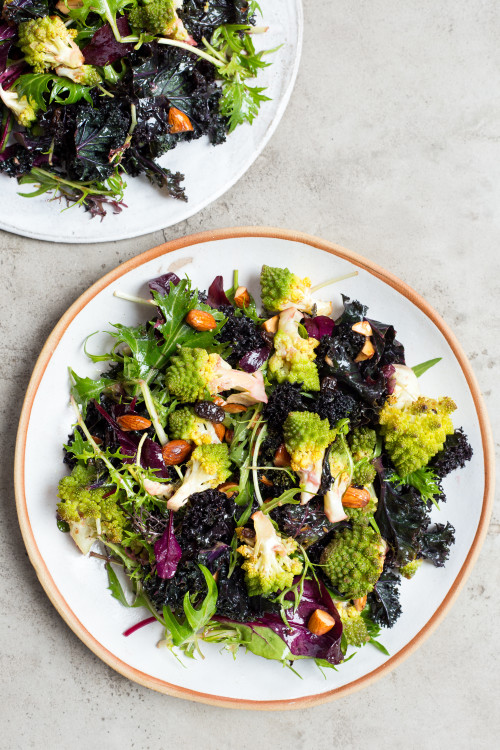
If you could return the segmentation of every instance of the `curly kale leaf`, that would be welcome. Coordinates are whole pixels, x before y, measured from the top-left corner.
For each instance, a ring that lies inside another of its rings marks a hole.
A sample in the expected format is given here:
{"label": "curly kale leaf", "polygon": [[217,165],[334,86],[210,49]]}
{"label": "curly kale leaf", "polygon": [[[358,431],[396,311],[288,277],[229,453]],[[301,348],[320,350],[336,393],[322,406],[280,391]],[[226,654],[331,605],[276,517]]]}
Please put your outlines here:
{"label": "curly kale leaf", "polygon": [[429,521],[427,509],[419,494],[414,488],[394,485],[386,478],[379,459],[375,464],[379,474],[380,486],[379,499],[375,519],[382,536],[388,543],[391,549],[393,562],[398,566],[403,566],[417,557],[422,545],[422,534],[429,525]]}
{"label": "curly kale leaf", "polygon": [[373,591],[368,595],[368,602],[370,609],[370,616],[373,621],[379,625],[391,628],[395,623],[401,614],[402,610],[399,600],[399,589],[401,578],[399,574],[392,570],[387,568],[383,572],[375,586]]}
{"label": "curly kale leaf", "polygon": [[442,524],[437,524],[432,528],[427,530],[422,536],[421,543],[420,556],[430,561],[437,567],[442,567],[449,557],[450,547],[455,541],[455,528],[448,522],[446,525]]}
{"label": "curly kale leaf", "polygon": [[10,0],[10,2],[5,2],[3,5],[2,15],[5,20],[17,24],[31,20],[31,19],[43,17],[49,14],[49,5],[48,0]]}
{"label": "curly kale leaf", "polygon": [[72,168],[80,180],[102,179],[108,177],[114,170],[114,166],[110,161],[113,151],[123,146],[130,126],[130,116],[125,114],[114,104],[107,104],[98,109],[87,106],[79,107],[76,117],[76,127],[75,138],[76,158],[72,164]]}
{"label": "curly kale leaf", "polygon": [[463,468],[468,460],[472,459],[473,451],[462,428],[458,428],[452,435],[447,436],[443,450],[438,453],[431,461],[429,465],[441,479],[457,468]]}
{"label": "curly kale leaf", "polygon": [[251,22],[249,15],[249,3],[245,0],[184,0],[183,6],[179,13],[186,27],[198,42],[202,37],[209,38],[217,27],[223,24],[245,24]]}

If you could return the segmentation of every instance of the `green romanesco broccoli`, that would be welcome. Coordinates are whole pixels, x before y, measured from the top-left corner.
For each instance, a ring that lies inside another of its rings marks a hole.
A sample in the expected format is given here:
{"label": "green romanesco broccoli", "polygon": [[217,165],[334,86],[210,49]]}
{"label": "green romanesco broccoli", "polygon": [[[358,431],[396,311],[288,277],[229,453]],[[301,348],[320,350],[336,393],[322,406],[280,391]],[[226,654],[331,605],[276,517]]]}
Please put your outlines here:
{"label": "green romanesco broccoli", "polygon": [[128,19],[132,27],[149,33],[155,35],[173,38],[179,41],[190,41],[190,37],[176,11],[178,4],[175,0],[143,0],[143,4],[131,9],[128,15]]}
{"label": "green romanesco broccoli", "polygon": [[263,265],[261,273],[261,297],[264,307],[271,312],[279,312],[291,308],[311,313],[314,307],[317,315],[330,315],[332,311],[332,305],[318,300],[313,300],[311,296],[311,282],[309,278],[300,278],[288,269]]}
{"label": "green romanesco broccoli", "polygon": [[399,571],[404,578],[409,579],[413,578],[416,573],[420,567],[423,561],[422,559],[415,559],[400,568]]}
{"label": "green romanesco broccoli", "polygon": [[246,529],[238,528],[236,532],[239,539],[245,543],[236,549],[246,559],[241,568],[245,571],[245,580],[249,596],[261,595],[266,596],[292,586],[294,576],[298,575],[302,572],[303,564],[298,558],[290,557],[297,549],[297,543],[294,539],[280,535],[276,531],[269,517],[260,511],[256,511],[252,516],[255,532],[254,540],[248,538]]}
{"label": "green romanesco broccoli", "polygon": [[332,483],[329,489],[324,496],[324,512],[330,522],[335,523],[343,520],[347,518],[346,511],[342,504],[342,497],[352,482],[353,462],[344,434],[338,434],[330,449],[328,457],[330,472],[332,479]]}
{"label": "green romanesco broccoli", "polygon": [[28,99],[25,95],[20,97],[14,89],[4,90],[0,85],[0,98],[3,103],[14,115],[18,123],[23,126],[29,128],[37,120],[37,104],[32,98]]}
{"label": "green romanesco broccoli", "polygon": [[453,434],[454,429],[450,415],[457,407],[451,398],[444,397],[437,400],[421,397],[401,408],[391,403],[390,396],[379,414],[380,429],[384,439],[386,449],[400,476],[405,476],[427,465],[431,458],[442,450],[447,436]]}
{"label": "green romanesco broccoli", "polygon": [[19,40],[18,45],[24,54],[26,62],[33,67],[35,72],[42,73],[51,68],[62,66],[69,68],[80,68],[84,63],[84,58],[81,51],[74,41],[78,31],[74,29],[67,28],[61,18],[57,16],[45,16],[20,23],[18,27]]}
{"label": "green romanesco broccoli", "polygon": [[321,561],[325,573],[342,596],[348,598],[360,598],[372,591],[382,572],[387,546],[385,542],[381,537],[371,526],[354,525],[352,529],[344,528],[336,532],[331,542],[327,545],[322,554]]}
{"label": "green romanesco broccoli", "polygon": [[278,382],[301,383],[305,391],[318,391],[320,387],[318,371],[314,360],[316,356],[314,349],[319,345],[319,341],[311,337],[305,339],[300,336],[298,328],[302,316],[293,308],[289,308],[281,313],[277,332],[274,337],[274,353],[269,360],[268,366],[269,378]]}
{"label": "green romanesco broccoli", "polygon": [[367,427],[358,427],[348,434],[348,440],[354,464],[352,480],[352,484],[363,486],[371,484],[375,478],[376,470],[371,462],[374,456],[377,441],[377,437],[375,431]]}
{"label": "green romanesco broccoli", "polygon": [[172,438],[192,441],[197,445],[216,443],[221,442],[216,433],[213,423],[197,416],[192,408],[188,407],[183,407],[173,412],[169,418],[169,431]]}
{"label": "green romanesco broccoli", "polygon": [[361,647],[371,640],[365,621],[355,606],[342,602],[334,602],[343,626],[342,634],[348,646]]}
{"label": "green romanesco broccoli", "polygon": [[323,460],[326,448],[335,438],[335,432],[330,429],[329,422],[326,418],[322,420],[315,412],[290,412],[285,420],[283,428],[286,448],[291,457],[291,468],[299,473],[300,483],[304,488],[301,494],[301,503],[306,504],[318,491],[321,481]]}
{"label": "green romanesco broccoli", "polygon": [[65,477],[59,482],[58,495],[61,500],[57,506],[58,513],[61,519],[69,523],[71,535],[83,553],[87,553],[95,540],[100,536],[106,540],[115,543],[121,543],[124,531],[128,526],[127,519],[120,507],[120,493],[110,494],[110,487],[88,488],[96,478],[96,472],[94,467],[77,464],[70,475]]}
{"label": "green romanesco broccoli", "polygon": [[231,475],[228,448],[227,444],[204,444],[195,448],[188,462],[183,481],[181,485],[167,502],[167,507],[171,510],[176,511],[184,505],[192,494],[216,487],[225,481]]}
{"label": "green romanesco broccoli", "polygon": [[228,403],[239,403],[247,406],[259,402],[267,403],[267,399],[262,372],[259,370],[253,373],[248,373],[234,369],[217,354],[209,354],[206,350],[199,348],[180,347],[175,355],[171,356],[171,363],[166,372],[166,384],[171,394],[183,403],[191,402],[225,391],[234,390],[238,391],[226,399]]}

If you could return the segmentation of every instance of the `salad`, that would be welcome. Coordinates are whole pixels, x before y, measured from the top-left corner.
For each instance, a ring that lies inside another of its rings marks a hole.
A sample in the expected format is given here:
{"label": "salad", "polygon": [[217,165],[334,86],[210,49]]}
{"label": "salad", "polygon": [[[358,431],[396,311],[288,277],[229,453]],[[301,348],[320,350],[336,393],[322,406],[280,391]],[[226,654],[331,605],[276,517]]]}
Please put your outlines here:
{"label": "salad", "polygon": [[270,64],[265,57],[276,50],[256,51],[253,39],[268,29],[255,25],[256,13],[261,10],[254,0],[40,0],[3,0],[0,23],[0,171],[35,189],[20,194],[29,197],[46,194],[65,199],[68,205],[81,205],[93,216],[104,217],[110,208],[115,214],[122,210],[126,175],[134,177],[142,174],[167,195],[186,202],[182,175],[159,164],[157,160],[179,143],[206,136],[213,145],[224,143],[227,134],[244,122],[252,123],[262,103],[269,101],[264,88],[253,83],[260,70]]}
{"label": "salad", "polygon": [[[456,406],[450,397],[431,398],[421,393],[419,378],[438,358],[410,368],[393,326],[368,317],[367,306],[342,295],[343,313],[334,321],[331,302],[317,298],[318,290],[347,276],[314,286],[289,270],[264,266],[261,273],[262,313],[235,271],[232,288],[225,290],[222,276],[217,276],[205,294],[171,272],[149,281],[149,300],[116,293],[119,298],[150,307],[152,317],[140,326],[113,325],[114,347],[106,354],[93,354],[87,341],[85,351],[93,362],[108,364],[102,375],[94,379],[70,371],[76,424],[64,448],[64,461],[71,472],[59,482],[58,529],[71,535],[81,552],[104,561],[111,593],[125,607],[146,607],[151,614],[124,633],[124,637],[157,620],[165,631],[159,644],[180,657],[202,654],[203,642],[218,643],[235,655],[241,646],[263,658],[278,660],[290,668],[297,659],[312,658],[320,668],[335,667],[367,644],[388,653],[379,639],[381,628],[393,627],[401,613],[399,598],[401,578],[412,579],[422,565],[444,566],[455,538],[451,523],[431,523],[430,508],[446,501],[441,479],[470,460],[473,452],[464,433],[451,422]],[[119,568],[128,577],[134,598],[120,584]]]}

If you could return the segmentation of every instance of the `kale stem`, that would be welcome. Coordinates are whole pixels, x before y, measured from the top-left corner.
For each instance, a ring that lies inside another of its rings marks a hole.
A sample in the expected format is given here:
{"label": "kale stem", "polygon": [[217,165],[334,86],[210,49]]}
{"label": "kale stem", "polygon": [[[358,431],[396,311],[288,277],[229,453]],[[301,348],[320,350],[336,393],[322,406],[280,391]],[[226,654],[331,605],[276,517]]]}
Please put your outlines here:
{"label": "kale stem", "polygon": [[186,43],[175,40],[164,38],[164,37],[156,39],[157,43],[180,48],[192,53],[210,62],[217,67],[221,67],[226,63],[220,60],[219,60],[203,51]]}
{"label": "kale stem", "polygon": [[[264,425],[261,430],[255,441],[253,449],[252,459],[254,464],[257,464],[258,455],[261,445],[267,433],[267,425]],[[252,468],[252,475],[255,493],[259,506],[262,506],[264,501],[261,495],[260,490],[258,483],[258,476],[256,468]],[[261,421],[260,419],[256,426],[256,429]]]}
{"label": "kale stem", "polygon": [[344,275],[331,279],[325,281],[319,284],[314,286],[310,289],[311,293],[315,293],[316,291],[332,284],[340,282],[358,275],[358,271],[354,271]]}

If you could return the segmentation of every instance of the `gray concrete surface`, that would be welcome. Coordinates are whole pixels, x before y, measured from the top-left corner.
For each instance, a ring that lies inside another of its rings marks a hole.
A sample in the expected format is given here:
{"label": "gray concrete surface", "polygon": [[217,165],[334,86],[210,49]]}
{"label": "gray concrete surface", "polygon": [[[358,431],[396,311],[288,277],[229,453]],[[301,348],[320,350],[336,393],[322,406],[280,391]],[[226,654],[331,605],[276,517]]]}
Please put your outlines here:
{"label": "gray concrete surface", "polygon": [[189,703],[152,693],[115,674],[82,645],[60,618],[41,589],[25,553],[17,524],[12,485],[12,462],[17,420],[30,373],[43,341],[67,306],[91,283],[120,262],[163,241],[200,230],[238,224],[280,225],[317,234],[360,252],[388,268],[422,293],[454,328],[474,366],[494,424],[498,427],[497,359],[499,355],[500,105],[500,22],[496,0],[356,0],[305,0],[306,26],[303,60],[295,92],[278,132],[248,174],[225,196],[189,221],[162,232],[118,244],[69,247],[1,235],[0,349],[2,437],[0,552],[0,678],[1,749],[106,747],[113,750],[171,748],[311,748],[403,747],[429,750],[497,748],[500,725],[497,696],[500,685],[498,656],[500,565],[500,515],[497,507],[481,557],[452,612],[431,638],[399,668],[370,688],[329,705],[291,714],[233,712]]}

